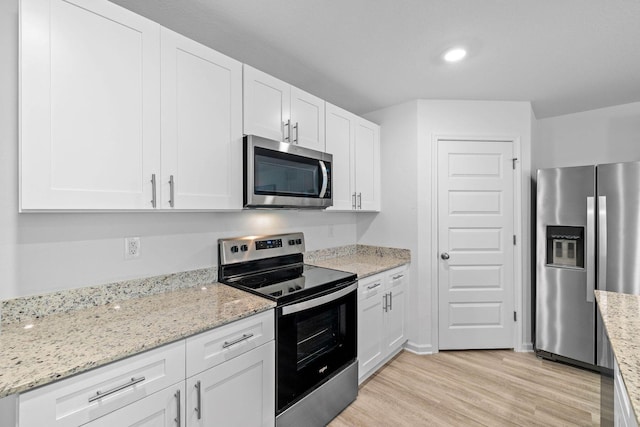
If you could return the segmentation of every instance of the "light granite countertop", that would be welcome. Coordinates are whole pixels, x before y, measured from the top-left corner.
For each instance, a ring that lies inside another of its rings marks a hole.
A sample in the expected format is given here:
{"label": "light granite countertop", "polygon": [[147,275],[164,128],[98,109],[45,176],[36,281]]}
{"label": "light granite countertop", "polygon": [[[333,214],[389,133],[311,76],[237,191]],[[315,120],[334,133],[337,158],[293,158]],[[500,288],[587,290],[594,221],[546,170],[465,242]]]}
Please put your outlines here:
{"label": "light granite countertop", "polygon": [[640,422],[640,295],[633,295],[596,290],[595,295],[605,328],[608,336],[636,417]]}
{"label": "light granite countertop", "polygon": [[312,252],[305,254],[305,263],[323,267],[346,271],[357,274],[360,279],[410,263],[410,251],[406,249],[393,248],[362,245],[352,245],[352,246],[321,250]]}
{"label": "light granite countertop", "polygon": [[108,304],[1,325],[0,336],[0,398],[39,386],[196,334],[274,307],[274,302],[222,284],[213,283],[204,286],[194,287],[114,302]]}

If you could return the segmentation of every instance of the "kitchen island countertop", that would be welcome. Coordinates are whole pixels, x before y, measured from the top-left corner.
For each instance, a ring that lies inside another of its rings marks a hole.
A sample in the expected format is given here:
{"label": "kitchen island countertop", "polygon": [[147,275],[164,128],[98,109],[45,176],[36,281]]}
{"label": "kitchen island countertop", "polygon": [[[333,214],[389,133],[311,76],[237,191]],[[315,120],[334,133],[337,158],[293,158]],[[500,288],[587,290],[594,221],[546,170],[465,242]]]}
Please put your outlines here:
{"label": "kitchen island countertop", "polygon": [[596,290],[595,294],[601,316],[615,356],[630,400],[637,420],[640,420],[640,295],[633,295]]}
{"label": "kitchen island countertop", "polygon": [[212,283],[205,286],[192,287],[139,298],[134,298],[99,306],[46,316],[36,319],[3,325],[0,334],[0,398],[25,391],[166,344],[272,308],[276,305],[268,300],[222,284]]}

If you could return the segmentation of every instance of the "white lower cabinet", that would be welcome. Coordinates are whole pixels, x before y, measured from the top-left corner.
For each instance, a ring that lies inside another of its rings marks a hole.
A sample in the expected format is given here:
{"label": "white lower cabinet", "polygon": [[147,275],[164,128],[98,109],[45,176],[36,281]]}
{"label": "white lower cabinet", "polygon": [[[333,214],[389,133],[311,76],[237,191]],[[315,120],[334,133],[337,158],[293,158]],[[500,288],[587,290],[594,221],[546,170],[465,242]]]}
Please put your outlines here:
{"label": "white lower cabinet", "polygon": [[95,427],[155,427],[184,426],[184,394],[185,386],[183,381],[170,387],[155,393],[135,403],[124,407],[87,424],[84,426]]}
{"label": "white lower cabinet", "polygon": [[187,426],[273,426],[275,421],[275,345],[273,340],[268,343],[187,379],[187,401],[186,406]]}
{"label": "white lower cabinet", "polygon": [[156,349],[20,394],[17,399],[18,427],[132,426],[176,427],[185,426],[273,426],[275,422],[275,375],[274,312],[269,310]]}
{"label": "white lower cabinet", "polygon": [[363,279],[359,281],[358,300],[358,349],[359,371],[359,384],[363,381],[400,350],[406,341],[405,332],[405,315],[406,293],[408,281],[408,266],[403,266],[398,268]]}
{"label": "white lower cabinet", "polygon": [[638,423],[622,377],[617,363],[614,359],[614,427],[638,427]]}

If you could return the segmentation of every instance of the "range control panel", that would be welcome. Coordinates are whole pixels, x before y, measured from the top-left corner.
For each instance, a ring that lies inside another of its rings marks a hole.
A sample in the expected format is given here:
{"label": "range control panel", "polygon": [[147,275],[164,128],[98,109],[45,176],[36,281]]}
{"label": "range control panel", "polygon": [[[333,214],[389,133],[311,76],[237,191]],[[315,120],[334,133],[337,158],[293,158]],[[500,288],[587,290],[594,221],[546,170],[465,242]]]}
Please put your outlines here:
{"label": "range control panel", "polygon": [[274,257],[279,256],[301,253],[305,252],[304,237],[303,233],[287,233],[289,234],[262,236],[252,236],[222,239],[218,239],[218,245],[220,264],[225,265]]}

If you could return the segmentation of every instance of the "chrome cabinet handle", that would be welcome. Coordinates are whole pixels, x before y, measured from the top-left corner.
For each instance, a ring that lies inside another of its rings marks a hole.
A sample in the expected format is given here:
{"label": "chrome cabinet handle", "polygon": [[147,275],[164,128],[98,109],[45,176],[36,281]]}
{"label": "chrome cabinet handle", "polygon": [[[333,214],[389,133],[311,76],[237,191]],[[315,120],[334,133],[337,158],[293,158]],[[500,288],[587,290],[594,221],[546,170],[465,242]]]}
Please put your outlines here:
{"label": "chrome cabinet handle", "polygon": [[283,122],[283,128],[285,127],[287,128],[287,132],[286,137],[284,133],[284,128],[283,130],[284,142],[291,142],[291,120],[289,119],[285,122]]}
{"label": "chrome cabinet handle", "polygon": [[297,121],[294,126],[295,132],[295,138],[293,142],[296,144],[299,144],[299,125]]}
{"label": "chrome cabinet handle", "polygon": [[173,420],[177,423],[177,427],[181,427],[181,393],[179,389],[178,389],[174,395],[175,398],[176,396],[177,404],[177,417]]}
{"label": "chrome cabinet handle", "polygon": [[195,410],[197,414],[197,419],[200,420],[202,415],[201,406],[201,384],[200,380],[198,380],[195,385],[195,387],[197,391],[197,397],[196,406]]}
{"label": "chrome cabinet handle", "polygon": [[355,191],[352,195],[352,208],[355,209],[356,209],[356,195]]}
{"label": "chrome cabinet handle", "polygon": [[444,252],[441,255],[441,259],[446,260],[447,260],[451,257],[450,256],[448,253]]}
{"label": "chrome cabinet handle", "polygon": [[381,286],[381,282],[377,282],[377,283],[367,286],[368,291],[369,290],[374,289],[380,286]]}
{"label": "chrome cabinet handle", "polygon": [[392,280],[397,280],[404,277],[404,275],[403,274],[399,274],[394,276],[393,275]]}
{"label": "chrome cabinet handle", "polygon": [[169,183],[170,187],[170,196],[169,203],[170,207],[174,207],[174,186],[175,184],[173,175],[170,175]]}
{"label": "chrome cabinet handle", "polygon": [[244,334],[240,337],[234,340],[230,341],[225,341],[222,347],[223,348],[227,348],[246,340],[254,336],[253,332],[248,334]]}
{"label": "chrome cabinet handle", "polygon": [[152,186],[152,198],[151,203],[153,208],[156,208],[156,174],[152,174],[151,182]]}
{"label": "chrome cabinet handle", "polygon": [[132,377],[128,383],[117,386],[105,392],[97,391],[95,396],[89,397],[88,402],[91,403],[97,400],[105,397],[144,381],[145,381],[145,377],[144,376],[137,378]]}
{"label": "chrome cabinet handle", "polygon": [[392,310],[392,292],[389,292],[389,310]]}
{"label": "chrome cabinet handle", "polygon": [[358,193],[358,209],[362,209],[362,193]]}
{"label": "chrome cabinet handle", "polygon": [[383,311],[386,312],[388,311],[388,304],[387,300],[388,294],[384,294],[383,299]]}

